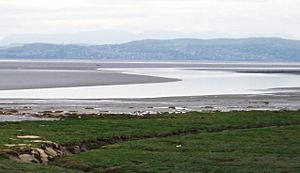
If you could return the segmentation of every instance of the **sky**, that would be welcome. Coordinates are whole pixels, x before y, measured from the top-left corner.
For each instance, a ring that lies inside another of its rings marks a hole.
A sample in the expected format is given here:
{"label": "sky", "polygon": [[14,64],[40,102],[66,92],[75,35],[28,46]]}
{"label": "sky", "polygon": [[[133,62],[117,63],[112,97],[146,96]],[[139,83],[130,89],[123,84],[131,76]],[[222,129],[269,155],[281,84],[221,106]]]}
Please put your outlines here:
{"label": "sky", "polygon": [[121,31],[133,33],[155,33],[160,32],[164,33],[171,32],[186,33],[214,37],[252,37],[256,36],[277,37],[300,39],[300,0],[0,0],[0,40],[12,34],[70,34],[88,31],[99,31],[104,30]]}

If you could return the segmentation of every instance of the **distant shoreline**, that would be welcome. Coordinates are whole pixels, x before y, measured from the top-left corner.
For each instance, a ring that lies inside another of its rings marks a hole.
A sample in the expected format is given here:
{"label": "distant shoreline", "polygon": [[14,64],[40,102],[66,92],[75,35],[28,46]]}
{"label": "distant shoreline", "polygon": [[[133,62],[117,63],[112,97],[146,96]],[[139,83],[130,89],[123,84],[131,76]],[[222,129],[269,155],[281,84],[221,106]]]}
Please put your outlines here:
{"label": "distant shoreline", "polygon": [[41,59],[19,58],[1,58],[0,56],[0,62],[9,62],[26,63],[53,62],[72,63],[76,63],[74,62],[81,63],[118,63],[122,64],[133,63],[139,64],[140,63],[147,63],[154,64],[158,63],[173,64],[238,64],[245,65],[249,64],[264,65],[264,64],[269,65],[271,64],[276,65],[300,65],[300,61],[255,61],[235,60],[231,61],[221,60],[195,60],[189,59],[183,60],[177,59],[171,60],[173,59],[163,59],[159,60],[151,59],[146,59],[142,60],[136,59],[132,60],[122,59],[99,59],[77,58],[70,58],[66,59],[62,58],[49,58]]}

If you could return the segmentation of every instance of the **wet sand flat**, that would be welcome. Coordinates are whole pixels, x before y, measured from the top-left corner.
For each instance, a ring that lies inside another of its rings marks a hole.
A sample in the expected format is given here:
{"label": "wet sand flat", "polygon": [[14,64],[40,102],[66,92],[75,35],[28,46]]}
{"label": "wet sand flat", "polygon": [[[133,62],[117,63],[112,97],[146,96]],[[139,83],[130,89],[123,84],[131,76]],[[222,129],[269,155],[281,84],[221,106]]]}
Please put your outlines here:
{"label": "wet sand flat", "polygon": [[158,77],[152,76],[141,75],[127,74],[119,73],[115,72],[91,70],[27,70],[17,70],[19,69],[1,70],[0,68],[0,90],[26,89],[45,88],[68,87],[89,86],[112,85],[136,84],[151,83],[158,83],[171,82],[178,81],[178,79]]}
{"label": "wet sand flat", "polygon": [[202,70],[208,68],[212,69],[235,68],[277,68],[281,69],[292,68],[300,68],[300,63],[262,63],[250,62],[246,63],[240,62],[212,62],[190,61],[161,62],[122,62],[118,61],[114,62],[104,61],[0,61],[0,69],[42,69],[65,70],[94,70],[98,68],[158,68],[179,68],[179,67],[183,68],[187,67],[188,68],[198,68]]}

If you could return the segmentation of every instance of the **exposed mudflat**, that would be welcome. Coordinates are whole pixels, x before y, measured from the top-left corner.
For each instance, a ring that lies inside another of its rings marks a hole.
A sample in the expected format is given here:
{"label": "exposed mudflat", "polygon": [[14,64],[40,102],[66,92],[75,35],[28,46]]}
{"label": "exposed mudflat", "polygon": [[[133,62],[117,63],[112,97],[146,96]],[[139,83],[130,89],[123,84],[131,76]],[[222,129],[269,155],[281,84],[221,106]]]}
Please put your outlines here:
{"label": "exposed mudflat", "polygon": [[269,67],[283,69],[300,68],[300,63],[261,63],[245,62],[247,63],[239,62],[212,62],[190,61],[186,61],[164,62],[132,62],[125,62],[93,61],[1,61],[0,65],[0,69],[44,69],[67,70],[93,70],[97,68],[165,68],[188,67],[192,67],[196,69],[209,69],[207,68],[219,69],[230,68],[228,69],[239,68],[271,68]]}
{"label": "exposed mudflat", "polygon": [[171,82],[178,81],[178,79],[167,78],[151,76],[142,75],[126,74],[114,72],[91,70],[34,70],[24,70],[13,69],[9,70],[0,70],[0,90],[26,89],[45,88],[69,87],[90,86],[113,85],[135,84],[150,83],[158,83]]}

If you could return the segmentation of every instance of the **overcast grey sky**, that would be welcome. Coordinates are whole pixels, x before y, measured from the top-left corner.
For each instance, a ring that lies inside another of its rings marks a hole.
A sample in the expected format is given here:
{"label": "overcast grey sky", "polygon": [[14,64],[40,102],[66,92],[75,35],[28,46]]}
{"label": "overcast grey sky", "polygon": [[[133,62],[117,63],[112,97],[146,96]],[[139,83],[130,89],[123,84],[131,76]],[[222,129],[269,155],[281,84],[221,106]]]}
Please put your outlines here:
{"label": "overcast grey sky", "polygon": [[215,33],[219,35],[238,37],[263,36],[274,36],[300,39],[300,0],[0,0],[0,39],[11,34],[38,33],[43,34],[55,34],[59,33],[68,34],[84,31],[103,30],[114,30],[127,31],[135,33],[146,32],[165,32],[172,31],[188,33]]}

